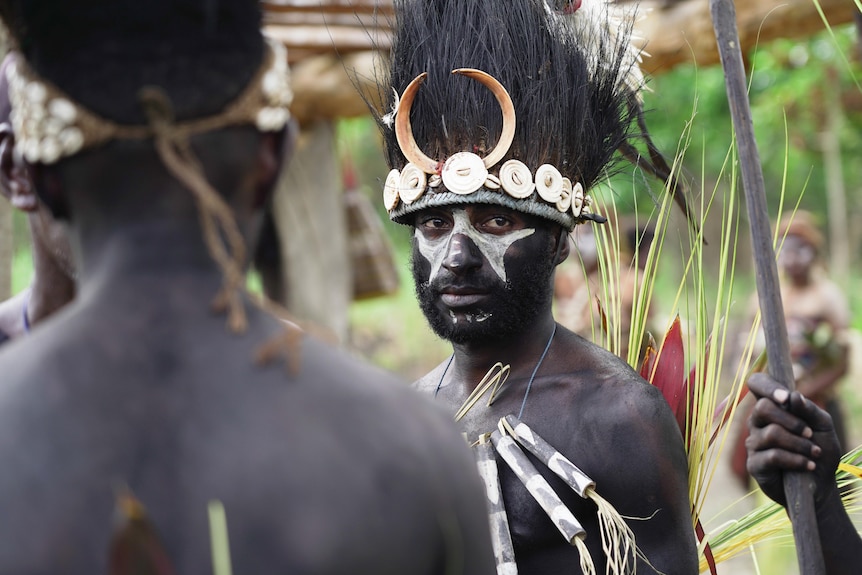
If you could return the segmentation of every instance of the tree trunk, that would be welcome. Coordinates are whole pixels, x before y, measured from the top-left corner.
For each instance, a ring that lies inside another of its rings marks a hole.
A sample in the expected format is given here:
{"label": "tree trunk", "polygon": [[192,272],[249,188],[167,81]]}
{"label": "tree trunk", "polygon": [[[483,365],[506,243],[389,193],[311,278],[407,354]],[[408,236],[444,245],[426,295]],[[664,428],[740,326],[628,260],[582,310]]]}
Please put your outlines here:
{"label": "tree trunk", "polygon": [[829,74],[831,81],[824,86],[825,106],[825,128],[819,135],[821,150],[823,156],[827,202],[830,266],[830,274],[839,286],[846,290],[848,286],[848,271],[850,267],[850,253],[848,232],[847,201],[842,164],[842,155],[840,139],[840,133],[844,119],[837,79],[833,74]]}
{"label": "tree trunk", "polygon": [[332,122],[320,121],[304,129],[300,137],[295,154],[277,187],[273,210],[281,246],[282,268],[285,279],[287,308],[298,318],[324,328],[342,342],[346,339],[348,324],[348,308],[352,298],[352,279],[347,238],[347,227],[342,192],[341,170],[335,152],[335,130]]}

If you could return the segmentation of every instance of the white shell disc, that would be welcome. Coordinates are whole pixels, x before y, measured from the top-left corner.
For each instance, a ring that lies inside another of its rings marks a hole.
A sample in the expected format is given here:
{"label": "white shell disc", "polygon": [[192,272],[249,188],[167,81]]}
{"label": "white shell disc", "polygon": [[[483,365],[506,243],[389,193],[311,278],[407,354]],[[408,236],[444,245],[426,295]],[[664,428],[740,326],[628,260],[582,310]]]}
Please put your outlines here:
{"label": "white shell disc", "polygon": [[484,184],[484,187],[490,190],[499,190],[501,186],[500,178],[492,174],[489,174]]}
{"label": "white shell disc", "polygon": [[78,152],[82,147],[84,142],[84,138],[83,134],[79,128],[73,126],[64,129],[58,134],[58,139],[65,155],[70,155]]}
{"label": "white shell disc", "polygon": [[408,204],[412,203],[422,196],[426,188],[427,176],[421,169],[412,163],[408,163],[401,171],[398,186],[398,192],[401,200]]}
{"label": "white shell disc", "polygon": [[77,110],[74,104],[70,101],[64,98],[55,98],[49,103],[48,108],[49,114],[63,122],[63,124],[68,125],[74,122],[77,116]]}
{"label": "white shell disc", "polygon": [[399,195],[398,190],[400,174],[399,170],[393,168],[389,173],[384,184],[383,195],[385,208],[390,211],[397,206],[399,199]]}
{"label": "white shell disc", "polygon": [[61,148],[57,139],[53,137],[46,137],[41,142],[39,155],[42,163],[47,164],[53,164],[60,158],[61,152]]}
{"label": "white shell disc", "polygon": [[448,158],[445,163],[441,173],[443,183],[446,189],[452,193],[464,195],[472,193],[480,189],[484,184],[488,176],[488,171],[480,157],[468,152],[459,152]]}
{"label": "white shell disc", "polygon": [[502,186],[506,193],[512,197],[520,199],[529,197],[533,193],[534,185],[532,174],[527,166],[518,160],[513,159],[504,163],[500,168],[499,177]]}
{"label": "white shell disc", "polygon": [[563,213],[568,211],[572,202],[572,184],[569,178],[564,177],[562,183],[562,189],[560,199],[557,201],[556,206],[559,211]]}
{"label": "white shell disc", "polygon": [[572,195],[571,207],[573,215],[576,217],[580,217],[581,213],[584,203],[584,192],[582,184],[579,182],[574,185]]}
{"label": "white shell disc", "polygon": [[544,164],[537,169],[535,177],[536,188],[541,198],[550,203],[555,204],[560,200],[563,184],[563,178],[559,171],[553,166],[549,164]]}

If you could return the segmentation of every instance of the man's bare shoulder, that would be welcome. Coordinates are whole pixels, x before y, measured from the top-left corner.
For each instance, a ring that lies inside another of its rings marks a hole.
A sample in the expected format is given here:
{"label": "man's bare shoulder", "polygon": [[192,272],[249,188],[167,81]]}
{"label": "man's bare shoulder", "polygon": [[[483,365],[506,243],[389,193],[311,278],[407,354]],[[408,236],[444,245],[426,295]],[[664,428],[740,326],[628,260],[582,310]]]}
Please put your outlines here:
{"label": "man's bare shoulder", "polygon": [[[186,389],[200,394],[196,408],[184,414],[188,419],[225,396],[237,400],[237,409],[244,407],[258,414],[291,410],[299,401],[314,404],[319,417],[351,420],[360,408],[365,414],[376,414],[384,422],[412,423],[409,428],[437,427],[440,414],[404,382],[392,374],[355,358],[307,333],[285,337],[283,327],[273,320],[266,328],[241,337],[232,336],[216,322],[215,329],[200,333],[169,333],[141,336],[140,330],[125,332],[120,329],[108,335],[73,316],[54,323],[8,346],[7,353],[0,353],[0,369],[4,375],[0,388],[0,406],[13,400],[43,402],[44,398],[71,395],[68,389],[76,390],[71,402],[64,406],[65,411],[85,406],[88,401],[102,401],[122,395],[143,400],[173,391],[178,399]],[[259,360],[261,350],[277,344],[273,360],[262,366]],[[417,441],[427,441],[429,429],[424,429]]]}
{"label": "man's bare shoulder", "polygon": [[563,336],[564,352],[559,354],[552,368],[556,375],[552,378],[555,383],[547,388],[541,401],[561,416],[576,417],[592,428],[608,433],[620,433],[624,435],[638,435],[645,440],[650,437],[657,438],[679,433],[674,418],[666,401],[658,389],[644,380],[637,372],[616,355],[567,331]]}
{"label": "man's bare shoulder", "polygon": [[587,385],[603,394],[613,392],[636,396],[653,396],[654,388],[649,384],[630,366],[618,356],[603,348],[567,330],[561,330],[562,351],[557,353],[557,358],[554,364],[556,372],[568,375],[572,383]]}

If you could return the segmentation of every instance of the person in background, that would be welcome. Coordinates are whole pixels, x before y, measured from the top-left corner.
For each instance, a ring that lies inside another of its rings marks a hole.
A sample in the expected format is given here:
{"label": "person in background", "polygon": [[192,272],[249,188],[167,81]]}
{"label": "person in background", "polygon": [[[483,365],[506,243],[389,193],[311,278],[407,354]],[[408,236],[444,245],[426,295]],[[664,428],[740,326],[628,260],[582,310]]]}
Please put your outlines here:
{"label": "person in background", "polygon": [[801,211],[783,216],[778,226],[779,238],[784,238],[778,262],[782,272],[781,293],[797,390],[830,414],[840,445],[846,448],[846,430],[845,419],[838,393],[838,384],[848,371],[849,349],[847,334],[851,318],[847,299],[841,288],[829,278],[823,263],[823,238],[812,213]]}
{"label": "person in background", "polygon": [[30,286],[6,301],[0,302],[0,344],[28,333],[30,329],[47,318],[70,302],[75,296],[75,274],[70,245],[63,223],[55,220],[50,211],[40,200],[34,188],[28,167],[20,156],[14,153],[15,137],[10,120],[11,106],[9,100],[6,70],[19,56],[12,51],[4,59],[0,69],[0,193],[16,208],[26,214],[31,240],[31,254],[33,265],[33,273]]}
{"label": "person in background", "polygon": [[[610,339],[619,343],[613,348],[622,359],[628,360],[629,343],[634,309],[644,278],[644,272],[654,233],[652,227],[630,223],[620,227],[619,254],[616,258],[609,258],[602,273],[595,233],[593,225],[578,226],[570,235],[573,241],[572,255],[556,270],[554,287],[555,315],[559,323],[581,336],[596,343],[606,342]],[[648,308],[646,330],[649,330],[650,312]],[[604,332],[610,328],[610,335]]]}

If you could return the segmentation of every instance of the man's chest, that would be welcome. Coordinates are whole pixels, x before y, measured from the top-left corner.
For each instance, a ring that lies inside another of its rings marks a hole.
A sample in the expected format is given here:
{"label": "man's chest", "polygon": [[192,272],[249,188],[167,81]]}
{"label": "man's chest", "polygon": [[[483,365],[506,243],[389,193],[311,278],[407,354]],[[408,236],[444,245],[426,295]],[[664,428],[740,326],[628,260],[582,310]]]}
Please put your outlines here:
{"label": "man's chest", "polygon": [[[548,505],[555,507],[561,505],[568,509],[584,527],[596,528],[595,506],[581,497],[552,470],[544,459],[535,456],[522,444],[517,449],[517,460],[501,455],[505,450],[498,447],[494,449],[494,457],[510,531],[516,549],[532,549],[568,545],[566,538],[562,535],[549,515]],[[588,418],[575,409],[565,406],[561,398],[555,398],[551,406],[538,398],[522,415],[524,421],[556,458],[563,457],[588,474],[606,475],[601,454],[607,452],[606,446],[595,445],[595,438]],[[502,398],[489,407],[486,401],[470,410],[459,423],[470,444],[501,428],[501,420],[507,416],[517,416],[523,402],[520,398]]]}

